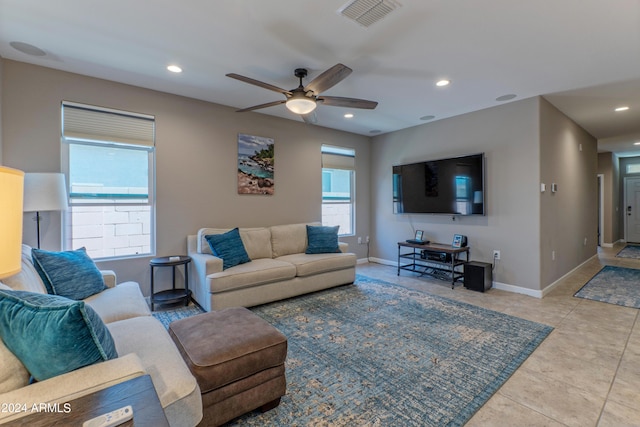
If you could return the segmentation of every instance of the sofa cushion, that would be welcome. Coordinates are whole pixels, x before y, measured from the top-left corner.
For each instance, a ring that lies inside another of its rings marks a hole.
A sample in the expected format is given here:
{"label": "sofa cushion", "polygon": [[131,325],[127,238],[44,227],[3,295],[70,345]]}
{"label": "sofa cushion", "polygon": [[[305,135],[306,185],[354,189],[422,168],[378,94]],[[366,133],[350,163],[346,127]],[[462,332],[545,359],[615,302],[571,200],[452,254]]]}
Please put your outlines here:
{"label": "sofa cushion", "polygon": [[186,365],[179,352],[164,326],[152,316],[143,316],[115,322],[106,325],[114,339],[118,353],[122,356],[133,352],[138,356],[145,370],[151,377],[160,401],[170,425],[175,426],[192,426],[198,424],[202,416],[202,401],[198,384]]}
{"label": "sofa cushion", "polygon": [[246,263],[251,261],[246,251],[240,236],[238,227],[222,234],[208,235],[205,237],[211,248],[213,255],[223,259],[223,270],[241,264]]}
{"label": "sofa cushion", "polygon": [[28,385],[30,376],[25,366],[4,344],[0,339],[0,394],[14,390]]}
{"label": "sofa cushion", "polygon": [[32,262],[32,247],[23,244],[22,247],[21,270],[18,274],[3,279],[4,284],[8,286],[13,290],[20,290],[39,293],[47,293],[46,288],[40,276],[36,270]]}
{"label": "sofa cushion", "polygon": [[254,229],[244,229],[240,228],[240,235],[246,250],[251,260],[262,258],[272,258],[271,233],[268,228]]}
{"label": "sofa cushion", "polygon": [[134,317],[151,315],[148,304],[144,298],[138,284],[134,282],[123,282],[112,288],[109,288],[104,291],[89,297],[84,300],[97,313],[104,323],[109,323]]}
{"label": "sofa cushion", "polygon": [[276,258],[286,255],[305,252],[307,245],[307,236],[306,225],[322,225],[319,223],[314,223],[306,224],[293,224],[274,226],[270,227],[271,233],[271,238],[273,257]]}
{"label": "sofa cushion", "polygon": [[[271,234],[269,229],[264,227],[257,228],[239,228],[241,238],[248,254],[252,260],[260,258],[272,258],[271,245]],[[212,254],[211,249],[206,239],[206,235],[222,234],[231,230],[228,228],[201,228],[198,232],[196,238],[196,252],[206,254]]]}
{"label": "sofa cushion", "polygon": [[207,279],[209,283],[209,290],[213,293],[254,286],[294,278],[296,274],[296,267],[288,262],[265,258],[256,260],[250,263],[239,265],[226,270],[208,275]]}
{"label": "sofa cushion", "polygon": [[87,255],[85,247],[73,251],[53,252],[33,248],[32,253],[33,263],[50,294],[63,296],[75,300],[81,300],[102,291],[107,288],[102,275],[92,259]]}
{"label": "sofa cushion", "polygon": [[9,350],[18,357],[35,379],[40,381],[95,363],[118,357],[112,337],[102,321],[96,313],[82,301],[74,301],[60,296],[34,293],[22,291],[10,291],[0,290],[0,336]]}
{"label": "sofa cushion", "polygon": [[306,226],[308,244],[305,253],[308,254],[336,253],[340,252],[338,244],[338,234],[339,226]]}
{"label": "sofa cushion", "polygon": [[355,267],[357,260],[356,255],[352,253],[344,253],[311,254],[293,254],[277,258],[277,260],[287,262],[296,266],[296,276],[301,277],[310,276],[321,273]]}

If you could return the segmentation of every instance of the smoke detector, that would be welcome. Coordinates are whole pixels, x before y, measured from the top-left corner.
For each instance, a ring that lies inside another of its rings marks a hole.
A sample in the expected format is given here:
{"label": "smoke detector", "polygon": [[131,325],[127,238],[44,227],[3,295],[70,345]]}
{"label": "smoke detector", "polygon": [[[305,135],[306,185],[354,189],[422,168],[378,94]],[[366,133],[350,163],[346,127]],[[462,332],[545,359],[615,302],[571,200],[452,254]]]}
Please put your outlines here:
{"label": "smoke detector", "polygon": [[339,9],[338,13],[364,27],[368,27],[386,16],[402,4],[393,0],[352,0]]}

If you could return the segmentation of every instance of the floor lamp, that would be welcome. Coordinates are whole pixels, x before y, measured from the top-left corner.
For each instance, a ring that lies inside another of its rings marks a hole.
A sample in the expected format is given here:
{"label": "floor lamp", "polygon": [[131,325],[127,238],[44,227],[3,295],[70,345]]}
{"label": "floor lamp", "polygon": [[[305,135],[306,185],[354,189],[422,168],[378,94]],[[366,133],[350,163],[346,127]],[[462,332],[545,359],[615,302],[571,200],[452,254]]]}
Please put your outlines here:
{"label": "floor lamp", "polygon": [[65,179],[64,175],[60,173],[26,173],[24,179],[24,212],[36,212],[37,234],[37,247],[40,248],[40,223],[41,219],[40,212],[47,211],[59,211],[67,209],[67,195]]}
{"label": "floor lamp", "polygon": [[23,211],[23,188],[24,172],[6,167],[0,165],[0,275],[0,279],[11,276],[21,271],[21,255]]}

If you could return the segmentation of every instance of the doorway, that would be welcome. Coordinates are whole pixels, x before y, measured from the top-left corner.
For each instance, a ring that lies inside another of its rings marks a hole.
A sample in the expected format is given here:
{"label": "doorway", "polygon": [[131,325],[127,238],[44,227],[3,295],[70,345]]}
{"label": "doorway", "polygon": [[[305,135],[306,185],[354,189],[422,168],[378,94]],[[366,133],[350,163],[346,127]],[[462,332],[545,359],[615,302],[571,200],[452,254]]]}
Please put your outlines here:
{"label": "doorway", "polygon": [[633,177],[631,178],[624,178],[624,211],[625,238],[626,242],[640,243],[640,177]]}
{"label": "doorway", "polygon": [[597,241],[598,246],[602,247],[603,242],[604,226],[604,174],[597,174],[598,203]]}

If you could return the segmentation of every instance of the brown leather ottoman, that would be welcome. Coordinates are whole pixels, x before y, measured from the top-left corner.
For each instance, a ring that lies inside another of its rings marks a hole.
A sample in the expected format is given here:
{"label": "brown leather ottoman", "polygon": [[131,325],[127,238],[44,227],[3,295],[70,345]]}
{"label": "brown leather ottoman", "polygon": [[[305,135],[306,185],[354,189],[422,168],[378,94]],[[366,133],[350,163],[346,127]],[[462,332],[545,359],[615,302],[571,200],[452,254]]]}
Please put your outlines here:
{"label": "brown leather ottoman", "polygon": [[254,409],[260,408],[264,411],[277,407],[281,397],[286,393],[285,362],[287,351],[287,338],[268,323],[245,308],[237,307],[198,315],[172,322],[169,327],[169,332],[201,389],[204,415],[200,426],[218,426]]}

